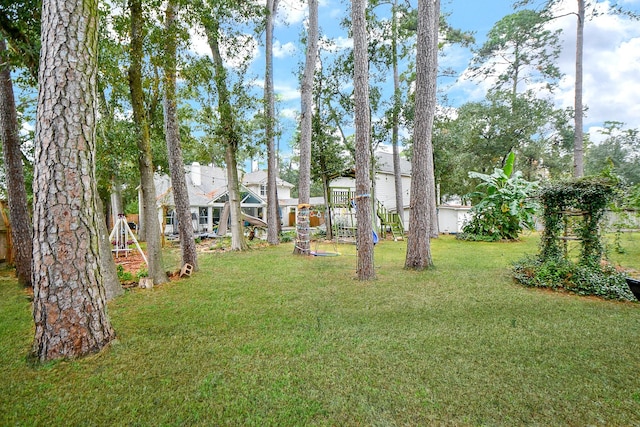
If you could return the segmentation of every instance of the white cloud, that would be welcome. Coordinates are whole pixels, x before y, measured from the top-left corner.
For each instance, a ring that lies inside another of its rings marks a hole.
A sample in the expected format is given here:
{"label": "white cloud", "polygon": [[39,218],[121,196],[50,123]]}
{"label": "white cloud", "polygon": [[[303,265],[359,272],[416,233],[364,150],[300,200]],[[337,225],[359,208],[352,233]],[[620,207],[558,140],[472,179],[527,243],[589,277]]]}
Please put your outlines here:
{"label": "white cloud", "polygon": [[280,111],[280,116],[284,118],[287,118],[293,120],[298,120],[299,110],[293,108],[285,108],[281,110]]}
{"label": "white cloud", "polygon": [[[243,34],[235,40],[233,44],[226,44],[222,42],[220,47],[221,55],[226,67],[237,68],[242,65],[242,61],[246,58],[251,58],[252,63],[260,59],[261,55],[258,42],[251,34]],[[211,50],[206,37],[203,33],[202,29],[198,28],[190,28],[191,39],[191,50],[198,55],[212,57]]]}
{"label": "white cloud", "polygon": [[353,39],[340,36],[339,37],[331,38],[322,37],[319,41],[319,48],[324,51],[333,53],[338,52],[342,50],[351,49],[353,46]]}
{"label": "white cloud", "polygon": [[[611,14],[608,2],[598,4],[599,15],[585,21],[584,34],[583,79],[583,103],[588,109],[584,121],[586,126],[596,126],[607,120],[624,121],[629,127],[640,128],[640,78],[637,70],[640,65],[640,24],[623,17]],[[574,100],[576,19],[573,14],[552,24],[563,28],[563,46],[559,63],[561,70],[565,75],[562,80],[556,98],[557,103],[563,107],[573,106]],[[561,10],[565,12],[572,12],[571,7]],[[627,4],[640,3],[636,0]],[[568,6],[573,6],[573,2],[569,2]]]}
{"label": "white cloud", "polygon": [[285,84],[274,84],[274,91],[279,101],[290,101],[300,99],[300,92],[298,87],[293,87],[289,85]]}
{"label": "white cloud", "polygon": [[293,25],[301,23],[307,17],[308,8],[305,0],[281,0],[279,4],[276,16],[276,25]]}
{"label": "white cloud", "polygon": [[[583,103],[588,109],[584,121],[585,127],[596,127],[609,119],[623,122],[632,128],[640,128],[640,73],[640,25],[635,21],[610,13],[608,1],[597,5],[598,15],[586,20],[584,30],[583,85]],[[555,12],[556,17],[568,13],[565,17],[550,21],[549,25],[550,29],[562,29],[561,38],[562,49],[558,62],[561,71],[564,75],[552,96],[559,107],[573,107],[574,101],[576,26],[575,2],[567,0]],[[451,90],[458,94],[457,101],[462,102],[482,99],[492,82],[485,81],[469,81],[469,71],[465,70],[458,82],[451,86]],[[632,0],[626,4],[640,4],[640,0]]]}
{"label": "white cloud", "polygon": [[279,41],[276,40],[273,45],[273,53],[275,58],[282,58],[294,56],[297,51],[297,47],[294,43],[290,42],[283,44]]}

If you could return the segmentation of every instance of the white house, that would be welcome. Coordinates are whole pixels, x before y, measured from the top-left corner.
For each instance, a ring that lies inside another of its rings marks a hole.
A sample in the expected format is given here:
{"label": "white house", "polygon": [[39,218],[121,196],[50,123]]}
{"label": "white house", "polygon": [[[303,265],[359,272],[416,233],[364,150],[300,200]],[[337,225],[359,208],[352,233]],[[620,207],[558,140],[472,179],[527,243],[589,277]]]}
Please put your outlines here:
{"label": "white house", "polygon": [[[185,165],[185,174],[194,230],[199,234],[212,233],[220,221],[225,204],[229,201],[227,174],[225,169],[211,165],[201,165],[197,162],[190,165]],[[266,195],[266,186],[267,174],[265,170],[241,175],[241,210],[246,216],[266,221],[267,210]],[[176,233],[175,210],[170,176],[156,174],[154,180],[156,191],[156,203],[159,219],[163,225],[164,233],[169,234]],[[288,199],[293,185],[285,181],[277,179],[278,193]]]}
{"label": "white house", "polygon": [[[378,150],[375,154],[375,185],[373,189],[373,195],[382,206],[389,212],[396,213],[395,184],[392,153]],[[440,205],[438,211],[439,232],[444,233],[457,233],[462,231],[462,227],[470,217],[469,213],[470,207],[466,206]],[[411,162],[401,157],[400,164],[403,206],[402,218],[405,229],[408,229],[409,223],[411,176]],[[344,188],[355,192],[355,180],[352,174],[346,174],[331,180],[331,188]]]}
{"label": "white house", "polygon": [[[396,212],[395,188],[395,182],[393,166],[393,155],[390,153],[379,151],[375,153],[375,185],[373,195],[376,199],[384,208],[390,212]],[[408,224],[410,195],[411,175],[411,163],[402,157],[400,160],[400,167],[402,183],[402,194],[403,203],[402,218],[404,225]],[[355,190],[355,179],[351,176],[342,176],[331,180],[331,188],[347,188]]]}

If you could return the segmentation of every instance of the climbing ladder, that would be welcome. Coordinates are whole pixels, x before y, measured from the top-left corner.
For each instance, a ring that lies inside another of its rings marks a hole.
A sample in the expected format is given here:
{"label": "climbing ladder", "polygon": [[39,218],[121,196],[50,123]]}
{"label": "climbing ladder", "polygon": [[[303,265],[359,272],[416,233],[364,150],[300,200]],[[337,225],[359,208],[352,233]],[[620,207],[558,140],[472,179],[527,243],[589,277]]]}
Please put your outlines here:
{"label": "climbing ladder", "polygon": [[398,213],[394,213],[390,212],[378,201],[376,201],[376,214],[380,221],[381,225],[381,230],[384,235],[389,231],[392,235],[394,240],[402,240],[404,237],[404,228],[403,224],[402,219]]}
{"label": "climbing ladder", "polygon": [[337,243],[355,243],[357,226],[356,213],[355,207],[353,202],[355,194],[350,188],[332,188],[330,192],[330,201],[331,221],[333,236]]}

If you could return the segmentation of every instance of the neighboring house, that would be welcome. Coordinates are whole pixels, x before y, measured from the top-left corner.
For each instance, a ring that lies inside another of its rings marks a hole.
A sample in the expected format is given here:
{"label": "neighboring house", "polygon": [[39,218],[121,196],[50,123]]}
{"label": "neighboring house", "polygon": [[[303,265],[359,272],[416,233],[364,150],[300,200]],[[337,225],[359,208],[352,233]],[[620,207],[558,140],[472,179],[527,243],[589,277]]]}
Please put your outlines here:
{"label": "neighboring house", "polygon": [[[297,198],[291,198],[291,189],[294,188],[294,185],[278,177],[276,181],[277,187],[279,211],[280,209],[281,224],[286,227],[290,227],[295,226],[295,220],[297,213],[297,207],[299,202]],[[267,171],[263,170],[260,170],[245,174],[242,180],[244,186],[248,189],[259,195],[266,200],[267,198]],[[320,197],[316,197],[309,200],[312,205],[316,204],[320,206],[324,205],[324,198]],[[315,226],[316,224],[312,221]]]}
{"label": "neighboring house", "polygon": [[[375,199],[388,211],[396,214],[395,186],[395,182],[393,166],[393,155],[390,153],[379,151],[375,153],[375,186],[373,190]],[[411,163],[402,157],[400,160],[400,167],[402,183],[403,200],[402,219],[405,226],[408,225],[411,178]],[[353,171],[346,176],[342,176],[332,179],[330,184],[331,188],[347,188],[355,190],[355,180]]]}
{"label": "neighboring house", "polygon": [[[395,188],[395,182],[393,166],[393,154],[383,151],[376,151],[375,156],[375,186],[373,190],[373,195],[380,204],[390,213],[396,213]],[[460,233],[464,224],[469,218],[469,206],[440,205],[438,211],[439,232],[444,233]],[[410,196],[411,180],[411,162],[401,157],[400,162],[400,167],[402,183],[403,201],[402,219],[405,230],[409,227]],[[344,188],[355,192],[354,170],[341,176],[332,179],[330,185],[334,189]]]}
{"label": "neighboring house", "polygon": [[[185,174],[191,209],[194,230],[199,234],[212,233],[219,222],[225,205],[229,201],[226,170],[212,165],[201,165],[197,163],[185,166]],[[246,215],[266,221],[267,210],[266,193],[266,178],[267,174],[264,170],[246,174],[241,178],[241,211]],[[154,181],[156,188],[156,204],[160,221],[166,234],[177,233],[173,195],[170,176],[156,174]],[[293,185],[278,178],[278,193],[290,198],[290,191]]]}

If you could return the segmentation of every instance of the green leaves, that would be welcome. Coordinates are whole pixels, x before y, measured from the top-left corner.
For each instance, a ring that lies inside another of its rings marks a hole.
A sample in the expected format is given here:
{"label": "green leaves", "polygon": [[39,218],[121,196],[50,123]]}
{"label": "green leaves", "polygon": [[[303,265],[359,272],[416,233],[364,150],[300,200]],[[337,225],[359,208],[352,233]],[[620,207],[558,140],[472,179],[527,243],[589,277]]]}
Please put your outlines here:
{"label": "green leaves", "polygon": [[488,175],[476,172],[469,172],[469,177],[482,180],[471,197],[481,197],[481,199],[472,209],[473,218],[464,228],[465,238],[469,239],[469,235],[481,237],[477,240],[496,240],[503,239],[516,240],[523,228],[533,229],[534,225],[534,215],[538,205],[531,197],[539,183],[524,180],[520,171],[513,172],[515,157],[513,151],[508,156],[504,168],[495,168],[493,174]]}

